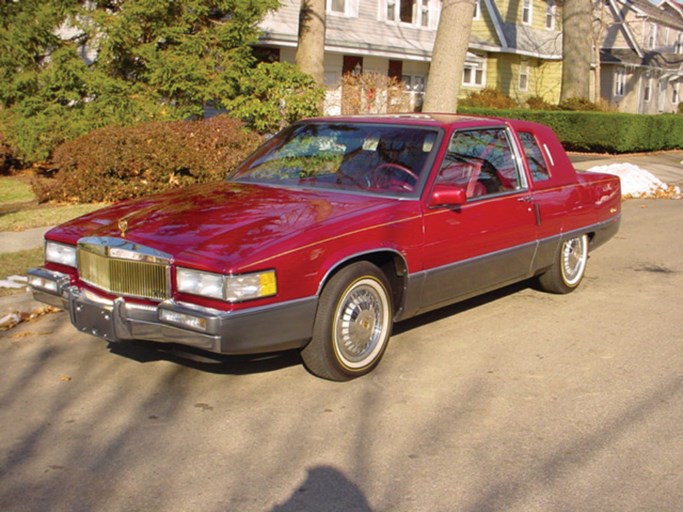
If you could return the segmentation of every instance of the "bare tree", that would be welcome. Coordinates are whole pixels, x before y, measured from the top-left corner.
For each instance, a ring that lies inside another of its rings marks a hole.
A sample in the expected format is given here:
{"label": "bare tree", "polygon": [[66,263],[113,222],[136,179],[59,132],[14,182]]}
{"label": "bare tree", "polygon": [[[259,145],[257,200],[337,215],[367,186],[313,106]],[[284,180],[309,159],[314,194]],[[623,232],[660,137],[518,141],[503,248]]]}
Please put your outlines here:
{"label": "bare tree", "polygon": [[604,1],[605,0],[592,0],[593,7],[592,30],[593,59],[594,65],[594,78],[592,95],[591,100],[596,103],[600,101],[601,97],[601,69],[600,52],[605,34],[609,27],[612,20]]}
{"label": "bare tree", "polygon": [[457,100],[460,88],[468,46],[475,6],[475,0],[443,0],[441,13],[436,36],[429,75],[429,84],[425,94],[423,110],[435,112],[457,112]]}
{"label": "bare tree", "polygon": [[592,0],[564,0],[563,5],[563,58],[561,92],[561,102],[570,98],[590,98],[590,80],[592,49]]}
{"label": "bare tree", "polygon": [[321,85],[323,85],[324,79],[324,59],[325,29],[326,25],[325,16],[326,0],[301,0],[299,19],[298,46],[296,52],[295,61],[300,70],[311,75]]}

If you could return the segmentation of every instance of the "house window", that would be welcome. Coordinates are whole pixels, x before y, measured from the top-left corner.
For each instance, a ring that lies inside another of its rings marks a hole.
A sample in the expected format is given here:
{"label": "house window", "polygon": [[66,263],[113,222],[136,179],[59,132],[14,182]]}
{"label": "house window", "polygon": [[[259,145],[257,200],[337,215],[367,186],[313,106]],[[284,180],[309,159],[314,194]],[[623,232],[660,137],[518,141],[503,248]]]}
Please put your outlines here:
{"label": "house window", "polygon": [[429,19],[434,16],[432,7],[433,0],[386,0],[386,17],[387,21],[397,23],[407,24],[419,27],[429,27],[430,25],[435,23]]}
{"label": "house window", "polygon": [[405,90],[418,93],[423,93],[425,89],[425,77],[422,75],[402,75],[401,80],[405,85]]}
{"label": "house window", "polygon": [[619,67],[615,72],[615,85],[614,96],[624,96],[625,91],[625,87],[626,77],[625,69]]}
{"label": "house window", "polygon": [[520,66],[519,81],[519,90],[523,92],[528,91],[529,73],[529,67],[527,62],[521,62]]}
{"label": "house window", "polygon": [[554,30],[555,28],[556,9],[555,0],[547,0],[546,5],[545,26],[547,30]]}
{"label": "house window", "polygon": [[327,0],[327,11],[333,13],[338,13],[345,14],[345,8],[346,0]]}
{"label": "house window", "polygon": [[533,5],[532,0],[522,0],[522,23],[529,25],[532,23],[533,11]]}
{"label": "house window", "polygon": [[410,103],[412,108],[416,110],[421,110],[424,99],[424,93],[426,85],[426,81],[424,75],[402,75],[400,80],[404,83],[405,91],[410,97]]}
{"label": "house window", "polygon": [[683,54],[683,33],[679,34],[676,42],[674,48],[674,52],[677,54]]}
{"label": "house window", "polygon": [[678,104],[680,100],[679,90],[679,86],[680,85],[676,84],[673,87],[672,100],[672,104],[677,105]]}
{"label": "house window", "polygon": [[326,12],[330,14],[351,17],[358,17],[358,0],[326,0]]}
{"label": "house window", "polygon": [[657,25],[653,23],[651,23],[648,35],[647,42],[647,48],[651,50],[655,49],[657,40]]}
{"label": "house window", "polygon": [[484,62],[474,64],[470,63],[466,63],[464,68],[463,75],[463,85],[467,86],[482,87],[485,85]]}
{"label": "house window", "polygon": [[650,102],[652,97],[652,79],[648,77],[648,78],[645,79],[644,88],[644,101],[646,102]]}
{"label": "house window", "polygon": [[343,56],[343,60],[342,75],[350,74],[354,76],[361,76],[363,72],[363,57],[350,56],[346,55]]}
{"label": "house window", "polygon": [[480,0],[475,0],[475,7],[473,19],[475,20],[479,20],[481,19],[481,15]]}

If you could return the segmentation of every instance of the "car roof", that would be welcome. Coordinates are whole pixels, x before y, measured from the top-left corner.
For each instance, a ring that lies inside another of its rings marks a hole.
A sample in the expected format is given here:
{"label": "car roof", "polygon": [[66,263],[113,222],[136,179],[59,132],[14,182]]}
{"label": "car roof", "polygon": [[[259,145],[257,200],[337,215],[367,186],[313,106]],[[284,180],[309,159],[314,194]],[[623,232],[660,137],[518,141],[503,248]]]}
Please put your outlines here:
{"label": "car roof", "polygon": [[308,119],[305,121],[320,122],[345,123],[379,123],[379,124],[432,126],[445,128],[479,126],[497,126],[514,123],[513,120],[497,117],[452,114],[448,113],[399,113],[395,114],[379,114],[330,116]]}

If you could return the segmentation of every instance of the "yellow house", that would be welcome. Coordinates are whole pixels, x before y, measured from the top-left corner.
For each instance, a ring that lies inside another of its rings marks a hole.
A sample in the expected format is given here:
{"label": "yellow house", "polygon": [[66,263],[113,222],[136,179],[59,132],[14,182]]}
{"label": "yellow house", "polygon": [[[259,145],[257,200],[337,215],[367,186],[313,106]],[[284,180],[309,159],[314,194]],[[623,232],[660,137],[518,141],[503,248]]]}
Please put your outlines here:
{"label": "yellow house", "polygon": [[484,86],[493,87],[522,103],[530,97],[539,97],[550,103],[559,103],[561,77],[562,39],[560,12],[554,1],[528,0],[478,0],[473,22],[470,47],[472,52],[479,56],[484,67],[485,82],[470,74],[470,81],[466,70],[463,86],[465,91]]}

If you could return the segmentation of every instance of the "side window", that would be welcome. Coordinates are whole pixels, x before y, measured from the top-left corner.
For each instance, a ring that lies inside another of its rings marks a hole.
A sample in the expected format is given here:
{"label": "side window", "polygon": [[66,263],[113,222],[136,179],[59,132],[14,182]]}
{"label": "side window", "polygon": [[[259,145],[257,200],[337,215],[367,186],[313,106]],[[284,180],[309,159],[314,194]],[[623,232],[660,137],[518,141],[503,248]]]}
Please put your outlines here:
{"label": "side window", "polygon": [[478,197],[513,191],[523,188],[519,170],[516,165],[508,135],[506,130],[501,128],[459,131],[454,134],[451,140],[437,179],[437,183],[445,183],[464,187],[468,198]]}
{"label": "side window", "polygon": [[550,179],[550,173],[541,149],[538,145],[534,135],[528,132],[519,132],[518,135],[524,151],[531,174],[532,181],[537,182],[544,181]]}

